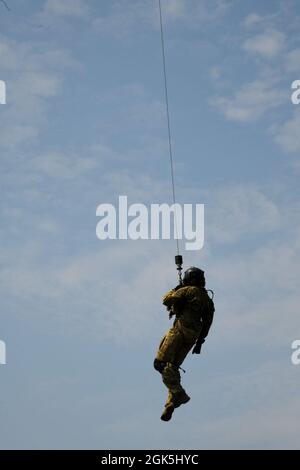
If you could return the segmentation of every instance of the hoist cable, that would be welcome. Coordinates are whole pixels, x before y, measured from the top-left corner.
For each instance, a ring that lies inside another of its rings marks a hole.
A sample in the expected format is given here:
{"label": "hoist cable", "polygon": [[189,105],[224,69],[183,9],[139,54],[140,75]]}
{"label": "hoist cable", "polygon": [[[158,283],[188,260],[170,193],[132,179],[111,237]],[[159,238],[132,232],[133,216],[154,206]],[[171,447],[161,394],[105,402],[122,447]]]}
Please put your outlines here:
{"label": "hoist cable", "polygon": [[166,68],[165,47],[164,36],[162,15],[161,0],[158,0],[159,5],[160,25],[161,47],[162,51],[163,69],[164,80],[165,96],[165,101],[167,121],[168,134],[169,148],[169,155],[171,178],[172,188],[172,192],[174,207],[174,216],[175,234],[177,249],[177,255],[179,255],[178,227],[177,226],[176,201],[175,185],[174,174],[173,155],[172,148],[171,129],[170,120],[169,106],[168,89],[167,75]]}

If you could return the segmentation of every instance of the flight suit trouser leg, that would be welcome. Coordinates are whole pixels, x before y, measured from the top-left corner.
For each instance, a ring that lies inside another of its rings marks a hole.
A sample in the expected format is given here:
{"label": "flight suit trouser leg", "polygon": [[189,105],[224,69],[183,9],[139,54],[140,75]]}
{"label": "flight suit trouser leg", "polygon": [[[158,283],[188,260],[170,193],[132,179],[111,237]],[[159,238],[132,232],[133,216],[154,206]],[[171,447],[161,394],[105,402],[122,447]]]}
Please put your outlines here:
{"label": "flight suit trouser leg", "polygon": [[181,379],[179,369],[179,367],[183,362],[188,353],[193,346],[193,342],[187,341],[179,330],[173,327],[168,332],[163,338],[160,344],[154,363],[154,367],[161,373],[163,381],[169,392],[166,405],[173,403],[175,406],[181,396],[186,396],[186,393],[181,384]]}

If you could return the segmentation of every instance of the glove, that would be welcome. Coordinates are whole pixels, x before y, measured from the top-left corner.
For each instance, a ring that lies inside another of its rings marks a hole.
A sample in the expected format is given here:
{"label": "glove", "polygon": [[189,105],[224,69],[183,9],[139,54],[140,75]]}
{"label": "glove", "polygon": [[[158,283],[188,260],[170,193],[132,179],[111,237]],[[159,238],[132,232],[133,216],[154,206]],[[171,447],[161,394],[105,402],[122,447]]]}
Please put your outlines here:
{"label": "glove", "polygon": [[201,338],[202,339],[198,339],[192,351],[192,354],[200,354],[201,352],[202,345],[205,341],[205,339]]}

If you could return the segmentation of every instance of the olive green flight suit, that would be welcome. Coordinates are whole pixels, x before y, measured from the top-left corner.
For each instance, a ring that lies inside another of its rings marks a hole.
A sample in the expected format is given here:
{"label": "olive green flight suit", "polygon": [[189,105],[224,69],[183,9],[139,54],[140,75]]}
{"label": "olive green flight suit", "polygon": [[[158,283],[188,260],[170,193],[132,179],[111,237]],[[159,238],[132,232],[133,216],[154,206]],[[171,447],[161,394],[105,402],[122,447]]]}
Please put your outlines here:
{"label": "olive green flight suit", "polygon": [[187,396],[180,382],[181,380],[179,371],[179,367],[183,362],[189,352],[199,338],[205,338],[208,333],[210,327],[213,319],[213,304],[205,288],[192,286],[187,286],[168,292],[163,299],[163,303],[171,313],[177,315],[173,326],[165,335],[162,339],[154,362],[154,366],[162,375],[163,382],[169,390],[169,393],[166,405],[172,402],[176,408],[177,402],[180,404],[180,397]]}

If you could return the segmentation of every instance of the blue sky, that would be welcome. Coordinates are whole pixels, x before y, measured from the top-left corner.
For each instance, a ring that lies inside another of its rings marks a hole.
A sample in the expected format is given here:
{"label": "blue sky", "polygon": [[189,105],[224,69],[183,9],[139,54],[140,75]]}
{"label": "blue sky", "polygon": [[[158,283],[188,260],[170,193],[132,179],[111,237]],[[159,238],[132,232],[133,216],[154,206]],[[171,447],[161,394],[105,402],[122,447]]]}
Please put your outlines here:
{"label": "blue sky", "polygon": [[10,11],[0,4],[0,79],[7,83],[7,105],[0,105],[0,146],[1,164],[0,339],[7,343],[7,365],[0,367],[1,448],[69,448],[132,449],[299,448],[299,367],[291,365],[291,343],[300,336],[299,304],[300,218],[299,191],[300,107],[291,104],[291,82],[300,78],[300,9],[297,1],[199,0],[163,0],[170,105],[178,202],[205,204],[205,245],[202,251],[183,253],[186,265],[198,265],[206,269],[207,285],[215,290],[216,314],[214,325],[200,357],[187,358],[183,380],[192,402],[178,410],[168,425],[159,419],[166,392],[151,364],[160,338],[170,325],[160,300],[163,294],[177,282],[173,262],[175,247],[173,241],[100,241],[95,237],[97,205],[106,202],[116,204],[119,195],[127,195],[130,203],[171,202],[157,2],[129,0],[7,0]]}

